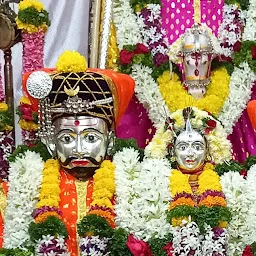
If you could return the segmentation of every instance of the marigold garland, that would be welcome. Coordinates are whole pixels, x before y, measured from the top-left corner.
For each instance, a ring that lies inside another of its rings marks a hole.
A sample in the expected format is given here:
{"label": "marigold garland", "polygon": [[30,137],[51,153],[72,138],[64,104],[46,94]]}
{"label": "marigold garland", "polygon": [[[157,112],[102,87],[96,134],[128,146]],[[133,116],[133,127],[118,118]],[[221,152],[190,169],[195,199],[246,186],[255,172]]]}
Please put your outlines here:
{"label": "marigold garland", "polygon": [[23,119],[22,118],[19,122],[19,124],[22,130],[31,131],[29,132],[36,131],[37,131],[39,126],[37,125],[39,124],[37,124],[32,121],[27,121]]}
{"label": "marigold garland", "polygon": [[199,185],[198,190],[198,194],[201,194],[208,190],[218,191],[222,191],[222,188],[220,182],[220,178],[218,174],[214,171],[214,167],[212,164],[208,163],[205,164],[204,170],[200,176],[199,175],[198,183]]}
{"label": "marigold garland", "polygon": [[[206,207],[211,208],[214,210],[216,206],[225,209],[227,205],[221,186],[220,182],[220,178],[216,172],[214,172],[214,167],[211,163],[206,163],[202,172],[199,177],[198,182],[199,187],[198,188],[196,197],[192,194],[192,190],[189,181],[189,175],[185,174],[178,170],[172,170],[172,173],[170,177],[170,184],[169,188],[173,199],[170,203],[169,210],[169,216],[171,216],[170,220],[173,226],[178,226],[182,224],[183,219],[188,220],[188,213],[193,219],[193,215],[200,211],[195,211],[193,210],[202,207]],[[219,227],[227,226],[220,218],[219,223]],[[181,210],[185,207],[185,208],[189,210],[185,211]]]}
{"label": "marigold garland", "polygon": [[110,206],[110,208],[114,208],[111,202],[112,197],[113,198],[115,190],[114,173],[115,168],[113,163],[108,160],[105,160],[101,165],[101,166],[96,172],[94,176],[94,180],[95,184],[94,185],[93,200],[92,205],[105,206]]}
{"label": "marigold garland", "polygon": [[44,8],[43,4],[41,2],[34,0],[24,0],[20,2],[18,8],[18,10],[22,10],[26,9],[30,7],[34,7],[38,12],[42,11]]}
{"label": "marigold garland", "polygon": [[185,108],[191,106],[210,112],[212,114],[217,116],[221,110],[224,103],[228,95],[229,91],[230,76],[228,74],[227,70],[223,67],[212,72],[211,78],[211,82],[207,88],[206,94],[204,98],[196,100],[190,95],[187,92],[183,87],[181,82],[177,74],[173,73],[171,78],[169,71],[164,72],[163,75],[158,78],[158,82],[160,91],[168,107],[171,112],[175,112],[176,110]]}
{"label": "marigold garland", "polygon": [[[58,160],[50,159],[48,160],[47,160],[44,167],[43,174],[42,186],[40,192],[40,197],[39,195],[40,200],[37,205],[37,208],[41,208],[46,206],[55,207],[59,207],[60,195],[60,186],[59,188],[60,182],[60,178],[59,180],[60,175],[59,171],[60,167],[59,162]],[[51,214],[55,216],[55,212],[51,212],[53,213]],[[50,216],[51,211],[48,216]]]}

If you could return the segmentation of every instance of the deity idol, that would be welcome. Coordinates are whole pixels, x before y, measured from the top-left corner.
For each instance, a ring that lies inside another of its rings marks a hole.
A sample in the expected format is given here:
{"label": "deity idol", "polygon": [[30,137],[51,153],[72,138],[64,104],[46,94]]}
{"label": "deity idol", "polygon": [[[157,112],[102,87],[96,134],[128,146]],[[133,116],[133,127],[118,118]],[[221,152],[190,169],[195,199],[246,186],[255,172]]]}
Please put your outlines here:
{"label": "deity idol", "polygon": [[[46,69],[25,74],[23,81],[25,90],[35,108],[38,104],[39,122],[39,136],[41,140],[47,147],[53,158],[44,162],[38,153],[27,151],[22,155],[18,155],[10,168],[9,187],[3,237],[3,248],[17,248],[26,249],[30,246],[34,247],[36,255],[81,255],[89,255],[90,250],[98,251],[101,256],[106,250],[108,239],[101,236],[99,231],[105,227],[109,230],[114,227],[114,221],[113,200],[115,191],[114,178],[114,166],[109,160],[105,160],[113,142],[115,129],[133,94],[134,82],[129,76],[117,73],[111,70],[87,69],[84,57],[77,53],[67,51],[59,58],[56,69]],[[110,231],[105,233],[110,235]]]}
{"label": "deity idol", "polygon": [[[149,244],[153,255],[161,255],[154,245],[156,240],[159,247],[166,251],[166,255],[176,256],[181,255],[233,255],[240,256],[247,245],[255,241],[256,237],[253,233],[255,226],[249,219],[255,219],[256,208],[250,209],[256,191],[252,185],[255,180],[255,167],[249,171],[247,179],[240,175],[235,166],[231,161],[231,145],[220,122],[207,112],[191,107],[183,110],[179,110],[170,115],[165,124],[159,126],[153,139],[145,149],[145,159],[138,165],[135,160],[129,159],[129,168],[126,172],[127,177],[117,181],[117,190],[128,184],[130,189],[123,191],[129,194],[125,196],[117,195],[116,204],[117,223],[131,234],[133,239]],[[241,206],[246,209],[245,214],[241,212]],[[133,177],[132,184],[128,181]],[[223,165],[226,171],[223,175]],[[130,191],[136,191],[135,195]],[[249,217],[245,216],[248,211]],[[133,159],[137,158],[133,155]]]}

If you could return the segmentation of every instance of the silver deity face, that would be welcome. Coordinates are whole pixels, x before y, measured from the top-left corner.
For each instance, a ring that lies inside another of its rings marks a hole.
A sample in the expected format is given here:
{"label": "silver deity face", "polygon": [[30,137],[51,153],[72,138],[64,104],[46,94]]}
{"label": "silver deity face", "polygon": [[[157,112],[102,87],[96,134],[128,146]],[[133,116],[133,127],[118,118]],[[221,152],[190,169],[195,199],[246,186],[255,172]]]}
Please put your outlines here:
{"label": "silver deity face", "polygon": [[62,117],[57,119],[53,124],[55,128],[55,134],[56,152],[62,166],[66,169],[70,170],[78,168],[85,171],[89,167],[98,167],[103,160],[104,160],[108,145],[109,131],[106,122],[102,119],[93,117],[85,116],[78,116],[77,118],[69,116],[67,117]]}
{"label": "silver deity face", "polygon": [[177,157],[177,162],[179,166],[180,167],[186,170],[194,170],[198,168],[203,165],[206,157],[207,151],[207,145],[205,140],[203,136],[199,133],[196,131],[192,130],[190,131],[184,131],[179,134],[175,142],[174,149],[175,156]]}

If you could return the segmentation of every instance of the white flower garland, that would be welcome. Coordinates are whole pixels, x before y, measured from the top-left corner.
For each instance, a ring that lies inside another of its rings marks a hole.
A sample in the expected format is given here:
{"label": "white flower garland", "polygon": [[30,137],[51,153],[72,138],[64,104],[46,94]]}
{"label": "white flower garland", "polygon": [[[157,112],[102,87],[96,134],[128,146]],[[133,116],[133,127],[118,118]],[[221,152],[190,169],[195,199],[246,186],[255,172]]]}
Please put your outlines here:
{"label": "white flower garland", "polygon": [[129,3],[129,1],[123,0],[114,0],[113,3],[113,18],[116,28],[116,35],[118,47],[120,50],[126,45],[134,45],[138,43],[142,43],[141,31],[143,30],[143,24],[137,22],[137,18],[132,9]]}
{"label": "white flower garland", "polygon": [[246,108],[247,104],[251,97],[251,92],[254,82],[256,78],[255,74],[251,70],[248,63],[243,62],[239,68],[235,67],[230,80],[230,91],[228,96],[224,104],[221,112],[218,117],[219,120],[222,124],[227,134],[232,134],[233,127],[240,117],[245,108]]}
{"label": "white flower garland", "polygon": [[251,41],[255,41],[256,39],[256,21],[255,23],[256,15],[256,1],[254,0],[250,0],[249,3],[250,3],[249,8],[246,15],[246,26],[244,30],[243,37],[243,41],[247,40]]}
{"label": "white flower garland", "polygon": [[[233,13],[238,10],[238,6],[236,5],[229,5],[225,4],[223,9],[223,13],[224,15],[223,20],[219,28],[218,33],[218,38],[220,42],[224,44],[227,42],[229,43],[230,47],[226,47],[222,46],[222,50],[224,55],[227,57],[231,57],[233,52],[233,47],[236,42],[241,42],[242,36],[240,27],[235,24],[235,16]],[[242,22],[241,12],[240,15],[239,20]],[[225,28],[227,28],[228,26],[229,30]]]}
{"label": "white flower garland", "polygon": [[116,183],[117,199],[115,208],[117,216],[117,224],[131,233],[138,239],[142,239],[146,241],[153,236],[157,238],[162,238],[170,232],[170,224],[167,222],[165,213],[168,209],[170,197],[169,186],[169,177],[171,168],[170,164],[167,160],[147,159],[142,163],[138,163],[138,153],[132,149],[125,149],[121,152],[117,153],[114,157],[114,162],[116,166]]}
{"label": "white flower garland", "polygon": [[148,67],[144,66],[140,64],[136,64],[132,66],[132,72],[131,76],[132,76],[136,83],[135,91],[137,95],[138,99],[148,110],[148,115],[156,127],[163,122],[169,114],[169,111],[161,94],[158,85],[152,77],[152,69]]}
{"label": "white flower garland", "polygon": [[32,214],[33,211],[37,202],[37,198],[39,193],[39,189],[42,179],[42,171],[44,167],[44,163],[42,159],[39,154],[31,151],[25,151],[24,156],[20,156],[16,158],[15,162],[10,164],[9,175],[9,187],[5,220],[4,239],[4,247],[9,249],[10,248],[20,248],[29,241],[29,237],[28,230],[29,224],[33,221]]}
{"label": "white flower garland", "polygon": [[206,232],[204,235],[200,234],[200,231],[197,224],[194,222],[190,222],[188,223],[183,223],[186,224],[182,227],[172,227],[173,237],[172,245],[173,249],[173,256],[185,255],[204,256],[211,256],[213,255],[226,256],[227,254],[225,250],[227,241],[228,235],[224,228],[221,235],[216,238],[214,232],[210,226],[206,226]]}
{"label": "white flower garland", "polygon": [[133,149],[126,148],[122,151],[118,152],[114,155],[113,162],[116,168],[115,171],[116,195],[116,202],[115,207],[116,219],[115,219],[117,226],[124,228],[125,230],[129,230],[130,226],[130,223],[134,223],[130,218],[133,210],[129,202],[133,200],[134,196],[136,196],[136,192],[133,187],[135,182],[136,182],[139,175],[139,152]]}
{"label": "white flower garland", "polygon": [[227,230],[229,235],[228,244],[228,255],[241,256],[244,249],[246,245],[256,241],[256,218],[255,214],[256,210],[255,202],[256,192],[255,186],[256,180],[256,164],[248,171],[247,179],[245,180],[239,173],[235,172],[228,172],[221,176],[221,184],[227,201],[227,205],[231,211],[232,215],[232,219],[229,225]]}

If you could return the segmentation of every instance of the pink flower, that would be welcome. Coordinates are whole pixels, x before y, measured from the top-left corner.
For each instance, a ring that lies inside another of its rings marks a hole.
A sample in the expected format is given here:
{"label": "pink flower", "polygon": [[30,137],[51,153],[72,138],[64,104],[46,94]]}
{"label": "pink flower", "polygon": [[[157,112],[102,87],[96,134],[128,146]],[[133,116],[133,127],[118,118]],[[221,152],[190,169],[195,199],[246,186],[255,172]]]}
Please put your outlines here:
{"label": "pink flower", "polygon": [[144,45],[140,43],[137,43],[136,46],[136,48],[134,52],[136,54],[145,54],[149,53],[149,49]]}
{"label": "pink flower", "polygon": [[130,52],[125,49],[123,49],[122,51],[121,49],[120,56],[120,62],[122,65],[126,65],[130,64],[133,58],[134,54],[134,52]]}
{"label": "pink flower", "polygon": [[29,121],[33,120],[33,116],[32,115],[33,113],[30,105],[26,104],[22,104],[20,105],[20,109],[22,116],[22,118],[26,120],[31,120]]}
{"label": "pink flower", "polygon": [[134,256],[153,256],[151,251],[149,245],[145,242],[144,241],[135,239],[133,235],[129,235],[128,239],[126,244],[130,251]]}
{"label": "pink flower", "polygon": [[172,243],[170,242],[166,244],[163,248],[164,252],[165,250],[168,256],[173,256],[173,252],[172,254],[173,250]]}
{"label": "pink flower", "polygon": [[247,245],[244,250],[242,256],[253,256],[253,254],[252,247],[249,245]]}

